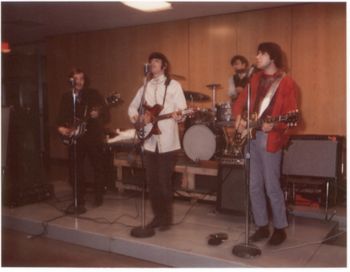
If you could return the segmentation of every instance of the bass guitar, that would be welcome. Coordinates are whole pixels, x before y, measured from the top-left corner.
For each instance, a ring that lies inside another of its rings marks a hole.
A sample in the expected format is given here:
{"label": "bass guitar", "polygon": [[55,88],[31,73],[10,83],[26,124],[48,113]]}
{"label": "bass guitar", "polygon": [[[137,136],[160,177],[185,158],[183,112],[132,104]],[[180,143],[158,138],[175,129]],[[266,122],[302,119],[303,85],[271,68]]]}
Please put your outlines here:
{"label": "bass guitar", "polygon": [[[80,119],[76,118],[76,119],[73,125],[68,125],[67,127],[70,131],[69,135],[64,135],[60,134],[61,141],[66,145],[72,145],[75,141],[86,133],[86,128],[88,120],[91,118],[89,114],[83,114],[87,117]],[[117,103],[120,99],[120,94],[116,93],[114,93],[109,96],[105,98],[105,104],[106,106],[110,106]],[[93,107],[92,111],[93,110],[98,110],[102,107]]]}
{"label": "bass guitar", "polygon": [[[162,110],[163,110],[163,106],[157,104],[152,107],[148,106],[149,105],[144,105],[145,112],[142,116],[141,114],[138,119],[134,125],[136,129],[136,135],[140,141],[144,141],[149,138],[153,135],[160,135],[161,132],[158,126],[159,121],[171,118],[175,112],[168,113],[167,114],[159,115]],[[180,114],[183,116],[187,116],[192,114],[197,110],[193,109],[186,109],[181,111],[177,111],[176,113]]]}

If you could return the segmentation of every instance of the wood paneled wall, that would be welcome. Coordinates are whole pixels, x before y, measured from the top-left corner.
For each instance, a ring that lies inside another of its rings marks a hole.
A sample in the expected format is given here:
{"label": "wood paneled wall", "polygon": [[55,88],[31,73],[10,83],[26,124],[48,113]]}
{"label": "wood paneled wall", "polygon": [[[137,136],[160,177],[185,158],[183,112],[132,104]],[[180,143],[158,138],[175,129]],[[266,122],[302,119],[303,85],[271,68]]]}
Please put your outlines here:
{"label": "wood paneled wall", "polygon": [[[346,134],[346,48],[346,8],[344,3],[321,3],[298,5],[264,10],[214,16],[164,23],[114,29],[79,34],[58,36],[48,39],[47,56],[48,65],[49,117],[51,128],[54,133],[54,123],[61,94],[68,89],[67,76],[70,69],[75,66],[82,68],[89,76],[91,87],[97,88],[104,96],[113,90],[121,93],[125,103],[111,110],[112,119],[109,127],[114,128],[131,128],[127,114],[127,108],[138,87],[142,84],[143,74],[143,65],[151,51],[161,51],[169,57],[173,74],[183,77],[179,80],[185,90],[190,90],[208,94],[212,93],[205,86],[210,83],[219,83],[224,87],[217,92],[217,102],[228,101],[227,90],[227,81],[232,72],[229,62],[231,57],[236,54],[245,55],[252,64],[255,59],[257,45],[264,41],[272,41],[280,44],[286,56],[288,70],[299,86],[299,98],[303,121],[301,127],[294,133],[305,134]],[[62,157],[65,152],[53,132],[51,139],[51,157]],[[199,104],[208,108],[211,103]]]}

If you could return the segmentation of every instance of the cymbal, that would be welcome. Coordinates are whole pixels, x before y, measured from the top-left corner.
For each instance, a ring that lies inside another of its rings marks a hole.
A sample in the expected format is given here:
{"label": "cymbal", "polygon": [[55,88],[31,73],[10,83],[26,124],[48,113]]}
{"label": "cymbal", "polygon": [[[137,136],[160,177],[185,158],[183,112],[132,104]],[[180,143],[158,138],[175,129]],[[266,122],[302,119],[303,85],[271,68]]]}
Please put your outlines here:
{"label": "cymbal", "polygon": [[186,80],[186,77],[182,76],[183,75],[174,74],[170,74],[172,78],[174,78],[176,80]]}
{"label": "cymbal", "polygon": [[222,88],[221,84],[217,83],[214,83],[206,85],[206,87],[211,88],[211,89],[214,88]]}
{"label": "cymbal", "polygon": [[210,99],[211,98],[207,95],[197,92],[186,90],[185,89],[184,93],[186,100],[194,101],[196,102],[209,101]]}

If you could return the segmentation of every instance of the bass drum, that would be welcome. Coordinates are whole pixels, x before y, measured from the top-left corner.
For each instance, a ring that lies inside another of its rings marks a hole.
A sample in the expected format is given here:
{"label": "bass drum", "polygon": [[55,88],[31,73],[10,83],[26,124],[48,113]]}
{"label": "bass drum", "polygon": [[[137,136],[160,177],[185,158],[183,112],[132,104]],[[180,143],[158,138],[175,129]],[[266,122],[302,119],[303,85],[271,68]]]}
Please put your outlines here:
{"label": "bass drum", "polygon": [[186,154],[189,158],[195,162],[201,160],[208,160],[212,158],[215,153],[217,149],[217,135],[213,133],[213,132],[208,126],[201,124],[197,124],[199,125],[194,125],[187,129],[184,135],[183,142],[183,147]]}

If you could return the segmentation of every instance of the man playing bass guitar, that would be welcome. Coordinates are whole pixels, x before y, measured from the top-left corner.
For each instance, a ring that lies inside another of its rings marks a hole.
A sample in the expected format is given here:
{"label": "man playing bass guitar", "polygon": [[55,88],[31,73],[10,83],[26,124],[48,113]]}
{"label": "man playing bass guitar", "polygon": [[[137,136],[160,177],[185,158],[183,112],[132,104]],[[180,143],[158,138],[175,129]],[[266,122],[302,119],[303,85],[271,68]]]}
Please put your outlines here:
{"label": "man playing bass guitar", "polygon": [[[69,166],[69,181],[73,188],[73,196],[76,198],[73,204],[68,207],[66,211],[69,214],[80,214],[86,212],[85,204],[84,161],[85,157],[88,157],[94,170],[95,178],[94,184],[95,194],[95,205],[100,206],[103,201],[103,180],[104,176],[103,169],[103,142],[105,137],[104,132],[104,126],[109,119],[109,114],[103,97],[95,90],[86,87],[86,80],[84,72],[79,69],[73,69],[69,77],[72,89],[62,95],[57,121],[57,129],[62,138],[69,139],[74,142],[68,146]],[[79,137],[72,136],[73,132],[78,130],[77,128],[81,124],[84,119],[84,125]]]}
{"label": "man playing bass guitar", "polygon": [[[271,245],[280,245],[286,238],[286,234],[285,229],[288,225],[284,197],[280,184],[280,167],[282,152],[282,148],[287,142],[288,136],[285,132],[288,126],[284,123],[263,121],[261,126],[256,131],[255,138],[251,141],[250,150],[250,195],[253,215],[257,229],[253,235],[249,238],[251,242],[257,242],[270,236],[268,211],[266,195],[269,198],[272,210],[273,223],[274,231],[268,242]],[[261,70],[251,76],[251,113],[255,112],[260,120],[268,120],[268,116],[273,117],[286,114],[297,110],[296,85],[293,80],[282,71],[282,50],[278,44],[270,42],[265,42],[258,45],[256,60],[256,67]],[[247,87],[239,96],[233,107],[233,114],[235,117],[235,128],[239,131],[245,128],[246,122],[242,122],[242,114],[245,109],[247,101]]]}
{"label": "man playing bass guitar", "polygon": [[[175,80],[171,79],[169,74],[170,64],[166,56],[158,52],[152,52],[148,58],[150,69],[147,75],[147,80],[144,86],[140,87],[130,105],[128,111],[129,116],[133,124],[147,123],[151,122],[150,112],[146,110],[152,107],[156,110],[156,114],[164,115],[169,113],[173,117],[157,121],[157,127],[161,133],[150,134],[145,138],[143,143],[145,152],[144,160],[146,171],[146,175],[154,218],[146,227],[157,228],[162,231],[169,229],[172,223],[172,187],[171,178],[175,166],[177,155],[177,151],[181,148],[179,136],[179,131],[177,122],[183,117],[176,112],[186,109],[187,106],[184,94],[180,84]],[[142,114],[141,110],[145,110],[147,114]]]}

